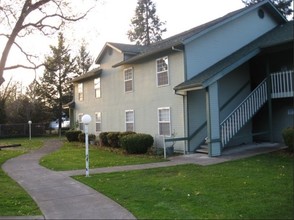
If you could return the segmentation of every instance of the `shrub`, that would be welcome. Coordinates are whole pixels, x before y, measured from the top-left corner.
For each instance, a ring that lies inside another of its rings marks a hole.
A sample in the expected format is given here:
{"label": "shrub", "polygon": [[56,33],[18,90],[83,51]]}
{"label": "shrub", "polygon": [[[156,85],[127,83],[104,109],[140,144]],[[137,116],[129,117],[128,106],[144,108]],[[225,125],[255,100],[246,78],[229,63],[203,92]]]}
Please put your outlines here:
{"label": "shrub", "polygon": [[[85,142],[85,133],[80,133],[78,136],[79,141],[81,142]],[[90,134],[89,133],[88,138],[89,143],[91,141],[95,141],[96,137],[96,135],[94,134]]]}
{"label": "shrub", "polygon": [[109,146],[109,145],[108,141],[107,136],[109,132],[101,132],[99,135],[99,145],[102,146]]}
{"label": "shrub", "polygon": [[288,146],[288,150],[291,152],[293,152],[294,148],[294,128],[289,128],[291,127],[287,128],[282,131],[282,135],[284,140],[285,145]]}
{"label": "shrub", "polygon": [[94,134],[89,134],[89,138],[88,136],[89,140],[90,141],[91,141],[95,142],[96,140],[96,135]]}
{"label": "shrub", "polygon": [[119,142],[119,138],[120,132],[109,132],[107,135],[108,144],[112,147],[117,148],[121,147],[120,146]]}
{"label": "shrub", "polygon": [[127,135],[134,134],[136,134],[136,132],[130,131],[126,131],[124,132],[120,132],[119,137],[119,139]]}
{"label": "shrub", "polygon": [[65,135],[68,141],[71,142],[75,141],[79,141],[79,134],[80,134],[83,132],[79,130],[70,130],[66,132]]}
{"label": "shrub", "polygon": [[122,147],[130,154],[143,154],[147,153],[148,149],[153,145],[154,140],[152,136],[147,134],[129,134],[131,135],[126,135],[122,137],[121,136],[120,142]]}

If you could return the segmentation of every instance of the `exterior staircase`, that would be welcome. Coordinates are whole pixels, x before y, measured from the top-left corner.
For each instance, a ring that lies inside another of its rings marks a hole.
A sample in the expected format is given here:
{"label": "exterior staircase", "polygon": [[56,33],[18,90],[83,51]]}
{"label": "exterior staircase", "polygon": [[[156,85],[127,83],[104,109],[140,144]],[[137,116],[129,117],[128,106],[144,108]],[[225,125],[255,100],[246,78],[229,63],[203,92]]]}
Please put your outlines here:
{"label": "exterior staircase", "polygon": [[[294,72],[292,69],[291,71],[287,71],[275,73],[271,74],[270,79],[265,79],[247,96],[243,102],[232,111],[232,113],[227,116],[220,125],[221,141],[222,147],[225,147],[229,142],[246,124],[259,110],[269,99],[269,93],[272,99],[277,98],[294,97]],[[201,153],[208,153],[208,146],[205,144],[196,149],[196,152]]]}

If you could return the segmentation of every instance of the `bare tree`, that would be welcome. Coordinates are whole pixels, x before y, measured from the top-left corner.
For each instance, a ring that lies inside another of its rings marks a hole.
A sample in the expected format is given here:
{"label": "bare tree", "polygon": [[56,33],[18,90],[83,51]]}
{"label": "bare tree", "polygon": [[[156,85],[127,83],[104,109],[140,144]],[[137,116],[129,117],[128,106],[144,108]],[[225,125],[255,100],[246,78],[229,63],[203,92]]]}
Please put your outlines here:
{"label": "bare tree", "polygon": [[[44,64],[36,64],[33,60],[34,56],[28,52],[24,50],[21,44],[18,43],[18,39],[23,38],[29,35],[39,32],[45,35],[50,35],[61,29],[66,23],[80,20],[84,18],[92,8],[89,9],[83,12],[73,12],[72,4],[73,0],[18,0],[14,1],[8,0],[0,0],[0,23],[1,27],[0,36],[6,38],[6,43],[3,49],[0,61],[0,85],[4,82],[3,75],[3,71],[19,68],[36,69]],[[26,58],[28,62],[28,65],[18,64],[10,66],[5,66],[11,49],[15,45]],[[78,3],[82,4],[82,0]]]}

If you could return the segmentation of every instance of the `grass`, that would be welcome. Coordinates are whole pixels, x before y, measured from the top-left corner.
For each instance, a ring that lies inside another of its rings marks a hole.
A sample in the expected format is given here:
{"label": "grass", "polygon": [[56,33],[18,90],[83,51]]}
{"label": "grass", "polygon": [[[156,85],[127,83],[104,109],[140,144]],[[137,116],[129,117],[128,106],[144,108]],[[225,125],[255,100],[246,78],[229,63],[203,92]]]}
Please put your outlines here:
{"label": "grass", "polygon": [[[26,192],[26,191],[13,180],[1,169],[0,170],[0,216],[22,216],[37,215],[41,215],[41,212],[36,204],[30,196]],[[43,146],[43,141],[39,138],[33,138],[31,141],[26,138],[15,138],[13,139],[0,139],[0,145],[17,144],[21,144],[21,147],[13,148],[8,148],[0,150],[0,167],[7,160],[9,159],[25,153],[31,150],[37,149]]]}
{"label": "grass", "polygon": [[220,164],[202,167],[197,165],[185,165],[163,168],[93,175],[89,178],[82,176],[73,177],[116,201],[129,210],[139,219],[194,219],[198,218],[203,219],[293,219],[293,156],[278,152]]}
{"label": "grass", "polygon": [[[158,157],[146,155],[128,155],[117,149],[103,148],[95,146],[90,146],[89,151],[89,155],[90,161],[89,165],[90,169],[94,168],[105,167],[118,166],[149,163],[164,161],[163,159]],[[64,142],[64,145],[59,150],[52,153],[42,158],[40,162],[41,165],[48,168],[52,170],[60,171],[65,170],[70,170],[85,169],[85,148],[83,143],[75,142]],[[57,160],[60,163],[56,163]]]}

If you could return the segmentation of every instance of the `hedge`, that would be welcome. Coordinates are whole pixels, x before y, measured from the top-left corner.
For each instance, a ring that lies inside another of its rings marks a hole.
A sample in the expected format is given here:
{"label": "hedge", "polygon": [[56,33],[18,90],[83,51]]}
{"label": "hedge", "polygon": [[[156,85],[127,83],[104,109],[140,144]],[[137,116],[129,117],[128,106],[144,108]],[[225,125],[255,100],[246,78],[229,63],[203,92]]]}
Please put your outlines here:
{"label": "hedge", "polygon": [[284,140],[285,145],[288,146],[288,150],[291,152],[293,152],[294,148],[294,128],[288,127],[290,128],[287,128],[282,131],[282,135]]}
{"label": "hedge", "polygon": [[[81,142],[85,142],[85,133],[80,133],[78,136],[79,141]],[[89,143],[91,141],[95,141],[96,139],[96,135],[92,134],[90,134],[89,133],[88,138]]]}
{"label": "hedge", "polygon": [[147,153],[148,149],[153,145],[154,140],[152,136],[147,134],[129,134],[131,135],[122,136],[120,140],[120,143],[123,148],[130,154],[143,154]]}
{"label": "hedge", "polygon": [[137,132],[128,131],[124,131],[126,132],[101,132],[99,135],[99,142],[100,146],[110,147],[114,147],[117,148],[121,147],[120,142],[120,138],[127,135],[131,134],[135,134]]}
{"label": "hedge", "polygon": [[119,148],[120,146],[119,142],[119,138],[120,132],[109,132],[107,135],[107,139],[109,146],[116,148]]}
{"label": "hedge", "polygon": [[107,136],[109,132],[101,132],[99,135],[99,145],[102,146],[109,146],[108,140]]}
{"label": "hedge", "polygon": [[79,130],[70,130],[66,132],[65,135],[68,141],[71,142],[75,141],[79,141],[79,135],[83,132]]}

